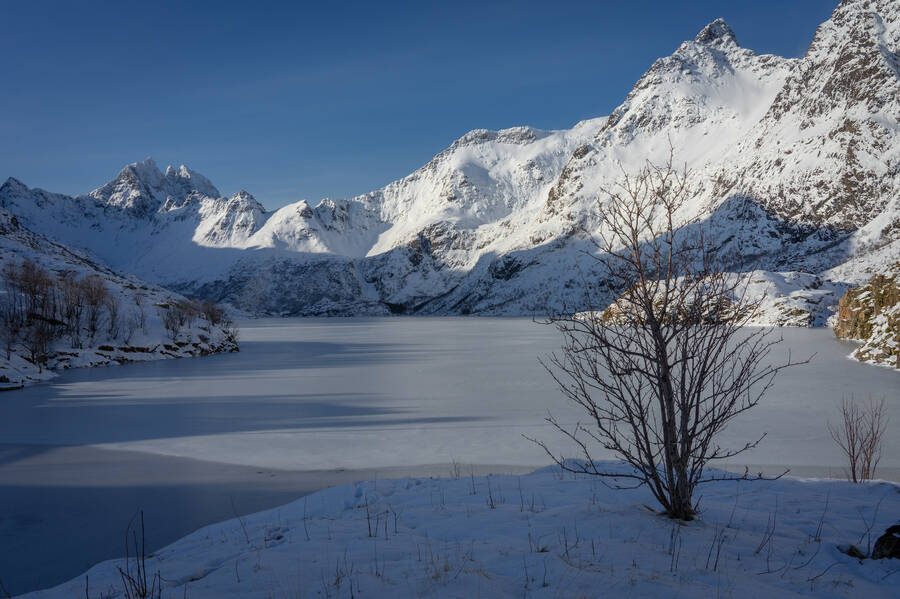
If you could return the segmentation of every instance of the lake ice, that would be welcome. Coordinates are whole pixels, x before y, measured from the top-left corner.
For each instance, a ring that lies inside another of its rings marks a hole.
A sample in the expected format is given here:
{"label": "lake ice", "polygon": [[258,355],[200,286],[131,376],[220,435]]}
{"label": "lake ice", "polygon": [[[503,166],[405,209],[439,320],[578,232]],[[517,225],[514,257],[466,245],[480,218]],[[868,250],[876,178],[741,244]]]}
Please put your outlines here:
{"label": "lake ice", "polygon": [[[521,435],[536,436],[573,456],[572,449],[542,421],[549,409],[561,422],[573,424],[585,416],[565,402],[537,360],[560,347],[558,332],[527,319],[461,318],[387,318],[383,319],[268,319],[241,322],[241,353],[66,372],[54,382],[0,395],[0,490],[1,563],[10,564],[15,553],[24,564],[27,550],[47,554],[45,539],[71,534],[89,538],[78,559],[100,559],[121,553],[121,523],[97,502],[115,504],[117,519],[134,512],[149,497],[164,504],[172,522],[152,539],[159,546],[229,513],[261,510],[296,494],[345,480],[329,474],[294,476],[287,472],[348,469],[347,478],[362,470],[380,476],[430,471],[443,474],[448,463],[487,465],[508,473],[549,463],[545,453]],[[816,352],[812,363],[784,371],[762,403],[728,428],[722,442],[735,445],[768,432],[760,447],[741,457],[741,463],[764,466],[770,474],[789,466],[795,473],[840,476],[843,459],[826,431],[826,420],[836,420],[842,397],[886,398],[890,423],[900,422],[900,378],[890,369],[860,364],[847,358],[854,345],[836,341],[831,330],[783,329],[783,350],[801,358]],[[880,475],[897,481],[900,470],[900,437],[887,435]],[[17,591],[59,581],[50,559],[33,566],[41,577],[26,583],[20,567]],[[215,499],[217,490],[238,500],[235,508]],[[214,470],[222,475],[207,477],[201,493],[196,482]],[[85,569],[70,563],[68,578]],[[10,574],[0,570],[0,579],[9,587]],[[279,482],[266,484],[253,476],[265,476]]]}

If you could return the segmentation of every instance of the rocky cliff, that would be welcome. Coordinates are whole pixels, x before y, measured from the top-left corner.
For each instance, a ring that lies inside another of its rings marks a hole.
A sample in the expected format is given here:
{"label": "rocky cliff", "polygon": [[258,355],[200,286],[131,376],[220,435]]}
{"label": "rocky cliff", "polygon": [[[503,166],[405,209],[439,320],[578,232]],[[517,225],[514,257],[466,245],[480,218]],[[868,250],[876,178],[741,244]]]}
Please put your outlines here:
{"label": "rocky cliff", "polygon": [[863,344],[851,355],[859,360],[900,368],[900,262],[893,265],[886,273],[876,275],[863,285],[847,291],[840,300],[839,311],[835,320],[834,329],[837,338],[859,341]]}

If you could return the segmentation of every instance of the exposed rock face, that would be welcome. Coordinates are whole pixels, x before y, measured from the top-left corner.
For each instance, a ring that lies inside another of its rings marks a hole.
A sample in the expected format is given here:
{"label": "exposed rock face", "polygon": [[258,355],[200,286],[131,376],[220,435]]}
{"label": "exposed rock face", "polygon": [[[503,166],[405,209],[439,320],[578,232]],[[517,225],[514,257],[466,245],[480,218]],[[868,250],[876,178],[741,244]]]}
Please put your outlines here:
{"label": "exposed rock face", "polygon": [[867,361],[900,368],[900,261],[885,274],[875,275],[867,284],[847,291],[840,301],[838,314],[834,328],[837,338],[862,341],[863,345],[854,352],[853,356],[862,361]]}

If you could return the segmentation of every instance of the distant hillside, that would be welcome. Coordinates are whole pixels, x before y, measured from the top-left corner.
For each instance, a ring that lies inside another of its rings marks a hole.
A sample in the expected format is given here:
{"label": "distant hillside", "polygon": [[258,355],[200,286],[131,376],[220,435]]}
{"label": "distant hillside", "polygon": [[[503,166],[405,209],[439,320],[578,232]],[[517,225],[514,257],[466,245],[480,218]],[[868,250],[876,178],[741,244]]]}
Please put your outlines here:
{"label": "distant hillside", "polygon": [[203,355],[238,350],[236,332],[223,310],[210,303],[193,302],[154,285],[149,285],[133,276],[118,273],[82,254],[25,229],[8,211],[0,210],[0,390],[11,389],[55,376],[55,372],[67,368]]}

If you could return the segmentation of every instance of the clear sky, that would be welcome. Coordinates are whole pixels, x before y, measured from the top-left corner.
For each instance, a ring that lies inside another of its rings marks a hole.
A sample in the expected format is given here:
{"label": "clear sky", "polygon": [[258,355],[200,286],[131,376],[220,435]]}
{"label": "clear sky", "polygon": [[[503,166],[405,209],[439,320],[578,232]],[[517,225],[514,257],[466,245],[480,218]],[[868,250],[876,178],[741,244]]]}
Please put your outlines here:
{"label": "clear sky", "polygon": [[838,0],[670,1],[425,2],[200,2],[48,2],[3,1],[0,34],[0,180],[12,175],[29,185],[70,194],[87,192],[112,178],[123,165],[152,155],[160,166],[184,163],[209,177],[226,195],[245,188],[270,209],[301,199],[352,196],[378,188],[415,170],[469,129],[526,125],[549,129],[571,127],[576,121],[611,113],[655,59],[668,54],[715,18],[724,17],[743,46],[759,52],[798,57],[805,52],[819,23],[828,19]]}

